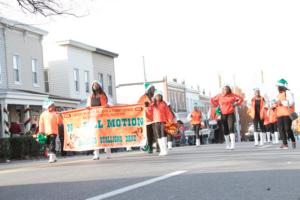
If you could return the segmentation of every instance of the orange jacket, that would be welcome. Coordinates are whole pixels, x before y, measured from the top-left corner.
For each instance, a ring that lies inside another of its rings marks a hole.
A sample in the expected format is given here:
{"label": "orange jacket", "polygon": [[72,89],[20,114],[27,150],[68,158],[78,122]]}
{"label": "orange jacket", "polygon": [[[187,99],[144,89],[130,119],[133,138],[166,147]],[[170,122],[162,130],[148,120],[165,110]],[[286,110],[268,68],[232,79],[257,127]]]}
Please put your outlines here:
{"label": "orange jacket", "polygon": [[[107,95],[102,94],[101,93],[99,97],[100,99],[101,106],[107,106],[108,104],[108,100],[106,96]],[[87,100],[87,106],[90,107],[91,105],[91,100],[93,96],[93,94],[89,96]]]}
{"label": "orange jacket", "polygon": [[195,109],[192,113],[191,111],[191,124],[194,125],[201,124],[201,121],[202,115],[200,111],[195,111]]}
{"label": "orange jacket", "polygon": [[41,114],[39,122],[39,132],[43,133],[47,135],[55,134],[56,136],[58,133],[58,128],[59,124],[62,124],[62,120],[61,116],[54,111],[55,112],[50,112],[47,110]]}
{"label": "orange jacket", "polygon": [[[256,97],[253,97],[251,101],[251,107],[249,111],[249,114],[253,120],[255,117],[255,105]],[[260,119],[263,119],[264,114],[264,110],[265,100],[262,96],[261,98],[260,105]]]}
{"label": "orange jacket", "polygon": [[[295,111],[295,109],[294,105],[290,106],[290,109],[289,106],[288,106],[277,104],[277,117],[288,116],[293,112]],[[279,94],[277,98],[280,102],[285,101],[287,100],[286,95],[286,94],[287,93],[283,92]]]}
{"label": "orange jacket", "polygon": [[263,111],[264,126],[265,125],[267,125],[272,123],[276,123],[277,121],[276,111],[273,109],[264,108]]}
{"label": "orange jacket", "polygon": [[164,101],[156,103],[159,105],[155,106],[154,103],[154,102],[150,105],[146,112],[151,115],[153,116],[153,121],[154,123],[161,122],[172,122],[174,117],[170,109]]}
{"label": "orange jacket", "polygon": [[234,108],[233,104],[236,103],[239,105],[241,105],[243,102],[243,98],[240,96],[233,93],[226,95],[220,94],[216,96],[211,99],[211,102],[215,107],[220,106],[221,112],[224,116],[225,113],[225,115],[234,113]]}
{"label": "orange jacket", "polygon": [[[149,107],[150,106],[152,102],[146,94],[143,95],[143,97],[142,95],[138,101],[138,104],[140,104],[144,106],[146,101],[147,102],[149,103]],[[146,118],[147,124],[151,124],[153,120],[153,117],[152,113],[147,112],[148,108],[147,107],[145,108],[146,114]]]}

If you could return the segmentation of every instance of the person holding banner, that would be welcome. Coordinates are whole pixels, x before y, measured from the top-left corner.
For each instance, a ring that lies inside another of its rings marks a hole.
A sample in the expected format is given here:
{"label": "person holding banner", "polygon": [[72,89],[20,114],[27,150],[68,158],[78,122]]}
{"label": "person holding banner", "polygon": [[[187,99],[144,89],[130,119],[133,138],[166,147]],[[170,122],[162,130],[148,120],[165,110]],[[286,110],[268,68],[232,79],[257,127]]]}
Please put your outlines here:
{"label": "person holding banner", "polygon": [[292,143],[292,148],[295,149],[296,147],[296,143],[294,135],[291,127],[292,123],[291,115],[294,111],[295,109],[295,105],[293,95],[289,90],[287,81],[283,79],[282,79],[277,82],[277,85],[279,93],[277,97],[277,113],[278,127],[279,131],[282,141],[281,149],[288,149],[288,137],[291,139]]}
{"label": "person holding banner", "polygon": [[251,100],[251,104],[250,113],[249,113],[253,121],[254,127],[254,142],[255,140],[254,146],[258,146],[258,135],[260,135],[260,146],[262,146],[264,145],[266,136],[264,124],[264,120],[263,118],[264,114],[265,98],[260,95],[260,91],[259,88],[255,88],[254,91],[255,95]]}
{"label": "person holding banner", "polygon": [[235,135],[234,131],[235,117],[235,107],[240,105],[244,102],[242,97],[238,95],[233,93],[229,85],[225,85],[222,89],[222,93],[217,95],[211,99],[211,102],[215,107],[220,106],[221,112],[221,117],[223,125],[225,138],[226,148],[226,149],[233,150],[235,149]]}
{"label": "person holding banner", "polygon": [[[153,144],[155,140],[155,138],[153,128],[153,116],[146,112],[146,122],[147,134],[147,147],[143,148],[149,151],[147,152],[150,154],[154,153],[153,152]],[[139,98],[141,99],[138,100],[138,104],[141,104],[145,106],[146,111],[149,107],[151,105],[153,96],[154,96],[155,88],[153,85],[147,82],[144,84],[145,90],[145,94]]]}
{"label": "person holding banner", "polygon": [[[88,97],[87,102],[87,107],[105,106],[104,107],[108,106],[108,100],[107,96],[103,90],[102,85],[99,81],[93,81],[91,85],[92,89],[92,94]],[[94,155],[93,160],[99,160],[100,156],[99,149],[94,149]],[[107,157],[109,157],[110,153],[110,149],[105,149],[107,154]]]}
{"label": "person holding banner", "polygon": [[201,142],[201,138],[202,134],[200,137],[199,133],[201,129],[201,122],[202,114],[199,108],[199,107],[198,103],[194,103],[194,109],[188,116],[188,118],[193,128],[196,138],[196,147],[199,147],[202,141]]}
{"label": "person holding banner", "polygon": [[57,113],[55,109],[55,106],[53,101],[49,99],[46,99],[43,104],[43,108],[46,110],[41,114],[39,122],[39,132],[42,134],[47,136],[47,143],[49,159],[49,163],[53,163],[57,161],[56,154],[56,138],[59,132],[59,125],[62,124],[62,118]]}
{"label": "person holding banner", "polygon": [[167,141],[167,139],[165,131],[165,125],[167,122],[172,123],[173,119],[173,116],[167,104],[163,99],[163,96],[161,91],[156,90],[154,96],[154,102],[152,102],[147,111],[147,113],[151,116],[153,116],[153,122],[154,132],[156,135],[160,149],[160,153],[159,156],[164,156],[168,154]]}

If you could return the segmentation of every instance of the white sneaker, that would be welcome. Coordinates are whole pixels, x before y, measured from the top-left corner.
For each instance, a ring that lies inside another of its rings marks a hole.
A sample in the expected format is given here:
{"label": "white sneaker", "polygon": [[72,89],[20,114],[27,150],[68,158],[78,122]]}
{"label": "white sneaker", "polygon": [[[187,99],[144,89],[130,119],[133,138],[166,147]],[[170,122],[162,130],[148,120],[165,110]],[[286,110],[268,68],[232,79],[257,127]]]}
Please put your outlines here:
{"label": "white sneaker", "polygon": [[159,141],[160,143],[160,152],[159,156],[166,156],[168,154],[167,151],[167,141],[166,143],[167,139],[166,141],[167,138],[164,137],[158,140],[161,140]]}
{"label": "white sneaker", "polygon": [[258,146],[258,132],[254,132],[254,146]]}
{"label": "white sneaker", "polygon": [[271,134],[272,138],[272,144],[275,144],[275,134]]}
{"label": "white sneaker", "polygon": [[230,138],[231,142],[230,150],[234,150],[235,148],[235,134],[230,134]]}
{"label": "white sneaker", "polygon": [[172,150],[172,142],[170,140],[168,143],[168,149],[171,150]]}
{"label": "white sneaker", "polygon": [[275,132],[275,144],[279,144],[279,133],[277,132]]}
{"label": "white sneaker", "polygon": [[52,163],[54,163],[55,162],[54,155],[53,153],[49,153],[49,161],[47,162]]}
{"label": "white sneaker", "polygon": [[99,149],[95,149],[93,154],[94,154],[93,160],[99,160],[100,158],[100,156]]}
{"label": "white sneaker", "polygon": [[226,149],[229,150],[230,148],[230,136],[228,135],[223,136],[225,137],[225,139]]}
{"label": "white sneaker", "polygon": [[200,147],[200,139],[196,139],[196,147]]}
{"label": "white sneaker", "polygon": [[260,146],[263,146],[264,144],[264,140],[263,133],[261,132],[259,133],[260,137]]}

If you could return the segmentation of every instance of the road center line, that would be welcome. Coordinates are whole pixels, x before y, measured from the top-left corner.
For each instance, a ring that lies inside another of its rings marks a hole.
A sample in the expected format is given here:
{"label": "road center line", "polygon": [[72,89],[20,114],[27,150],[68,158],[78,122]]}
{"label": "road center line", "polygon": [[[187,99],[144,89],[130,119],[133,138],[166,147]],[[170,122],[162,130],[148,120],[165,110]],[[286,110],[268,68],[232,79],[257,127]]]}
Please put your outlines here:
{"label": "road center line", "polygon": [[101,200],[106,199],[111,197],[116,196],[123,193],[143,187],[169,178],[180,175],[181,174],[188,172],[186,171],[176,171],[162,176],[147,180],[136,184],[121,188],[110,192],[93,197],[86,199],[87,200]]}

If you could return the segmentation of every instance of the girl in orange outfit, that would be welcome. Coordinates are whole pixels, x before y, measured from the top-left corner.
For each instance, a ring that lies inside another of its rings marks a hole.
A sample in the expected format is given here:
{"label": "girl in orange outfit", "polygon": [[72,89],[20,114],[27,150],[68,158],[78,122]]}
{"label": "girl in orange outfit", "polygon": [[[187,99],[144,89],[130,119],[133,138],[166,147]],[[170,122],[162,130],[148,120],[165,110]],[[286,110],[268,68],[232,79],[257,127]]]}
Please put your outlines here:
{"label": "girl in orange outfit", "polygon": [[55,109],[54,102],[49,99],[46,99],[43,104],[43,108],[46,109],[41,115],[40,117],[39,124],[39,132],[46,135],[48,139],[47,144],[49,152],[49,163],[53,163],[57,161],[56,156],[56,138],[58,134],[58,128],[62,121],[61,117],[57,113]]}
{"label": "girl in orange outfit", "polygon": [[[221,112],[221,117],[223,125],[224,132],[226,145],[226,149],[231,149],[231,150],[235,149],[235,135],[234,131],[235,117],[235,106],[240,106],[243,102],[243,98],[240,96],[233,93],[231,89],[228,85],[227,85],[223,87],[222,92],[223,93],[219,94],[211,99],[211,102],[215,107],[220,106]],[[231,140],[231,145],[230,143]]]}
{"label": "girl in orange outfit", "polygon": [[[146,111],[146,120],[147,138],[147,147],[149,148],[145,148],[143,149],[148,150],[148,153],[151,154],[153,153],[153,144],[155,140],[153,128],[153,116],[149,115]],[[145,88],[145,94],[139,98],[138,104],[140,104],[144,105],[146,110],[148,109],[149,105],[151,105],[153,96],[154,96],[155,88],[153,85],[147,82],[144,84]]]}
{"label": "girl in orange outfit", "polygon": [[195,103],[194,106],[194,110],[189,114],[190,122],[193,127],[194,132],[196,136],[196,147],[199,147],[201,143],[199,132],[201,129],[201,122],[202,114],[197,103]]}
{"label": "girl in orange outfit", "polygon": [[292,148],[296,149],[296,143],[294,135],[292,129],[291,130],[292,121],[289,116],[293,111],[294,113],[294,100],[293,95],[289,90],[287,87],[287,81],[283,79],[282,79],[277,82],[277,85],[279,93],[277,97],[277,113],[278,127],[282,142],[281,148],[284,149],[288,149],[288,136],[292,141]]}
{"label": "girl in orange outfit", "polygon": [[164,156],[168,154],[167,142],[167,138],[165,133],[164,126],[166,122],[172,122],[173,120],[173,115],[165,101],[163,100],[163,96],[161,91],[156,90],[154,96],[154,102],[152,102],[147,111],[152,117],[153,115],[153,126],[154,132],[156,135],[160,149],[160,156]]}
{"label": "girl in orange outfit", "polygon": [[274,110],[267,104],[265,104],[263,111],[263,116],[265,129],[267,134],[267,142],[270,143],[271,143],[271,133],[272,135],[272,140],[274,144],[275,142],[275,137],[274,132],[275,134],[274,124],[275,124],[277,120],[276,119],[276,115],[275,110]]}
{"label": "girl in orange outfit", "polygon": [[[92,94],[88,97],[87,102],[87,107],[105,106],[104,107],[108,106],[108,100],[107,96],[103,90],[102,85],[101,83],[97,81],[93,81],[91,85],[92,89]],[[93,160],[99,160],[100,156],[99,149],[94,149],[94,155]],[[106,150],[107,154],[111,154],[110,153],[110,149],[108,147]],[[106,156],[109,157],[108,155]]]}
{"label": "girl in orange outfit", "polygon": [[261,146],[264,145],[265,141],[266,135],[264,128],[263,111],[264,113],[265,98],[260,95],[260,91],[257,87],[255,90],[254,88],[255,94],[256,95],[252,98],[251,102],[250,115],[253,120],[254,128],[254,138],[255,144],[253,145],[257,146],[258,144],[258,134],[260,131],[260,144]]}

